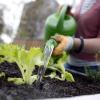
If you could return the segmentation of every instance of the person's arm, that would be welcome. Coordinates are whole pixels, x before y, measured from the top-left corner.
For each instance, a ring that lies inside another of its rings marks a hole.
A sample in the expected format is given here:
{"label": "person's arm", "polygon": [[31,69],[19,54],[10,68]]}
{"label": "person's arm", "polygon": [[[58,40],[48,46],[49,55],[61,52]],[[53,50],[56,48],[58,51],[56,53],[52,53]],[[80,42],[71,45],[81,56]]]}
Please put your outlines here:
{"label": "person's arm", "polygon": [[[93,38],[91,39],[84,39],[84,47],[82,51],[82,52],[91,53],[98,53],[100,50],[100,38]],[[74,48],[78,48],[80,45],[80,39],[76,38],[74,40]]]}
{"label": "person's arm", "polygon": [[[81,44],[82,44],[82,42],[80,38],[74,38],[67,36],[59,35],[55,35],[54,37],[57,42],[58,42],[58,46],[54,49],[53,53],[54,55],[58,55],[62,54],[62,53],[64,50],[67,51],[75,52],[77,52],[75,51],[79,49]],[[100,38],[94,38],[90,39],[83,39],[83,43],[84,42],[82,50],[81,49],[80,54],[81,52],[92,53],[98,53],[100,50]]]}

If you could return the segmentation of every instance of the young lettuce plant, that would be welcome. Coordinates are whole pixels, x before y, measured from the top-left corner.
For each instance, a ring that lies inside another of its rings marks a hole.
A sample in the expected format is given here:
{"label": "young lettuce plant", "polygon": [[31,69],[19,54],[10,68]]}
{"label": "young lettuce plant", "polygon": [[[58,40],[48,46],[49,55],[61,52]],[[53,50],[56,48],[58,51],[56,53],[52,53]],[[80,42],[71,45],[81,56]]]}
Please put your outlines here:
{"label": "young lettuce plant", "polygon": [[42,50],[39,48],[32,48],[29,50],[25,50],[22,46],[22,48],[16,45],[8,44],[10,45],[4,45],[0,48],[2,48],[0,54],[1,55],[5,56],[4,57],[4,60],[6,60],[10,62],[16,62],[19,68],[22,75],[22,78],[14,78],[10,77],[9,76],[8,81],[11,81],[15,83],[16,84],[32,84],[36,79],[37,81],[37,75],[32,75],[33,70],[35,69],[35,65],[43,65],[43,61],[41,60],[42,58]]}
{"label": "young lettuce plant", "polygon": [[42,58],[42,53],[40,48],[32,48],[28,51],[24,49],[20,49],[22,50],[18,51],[18,55],[15,59],[15,61],[18,65],[22,74],[22,78],[19,79],[19,77],[17,81],[17,78],[8,78],[8,81],[15,81],[13,82],[19,84],[21,83],[19,82],[23,82],[21,84],[25,83],[27,84],[31,84],[30,85],[36,80],[37,80],[37,75],[32,75],[33,70],[35,69],[35,65],[40,65],[38,66],[43,65],[43,61],[41,60]]}
{"label": "young lettuce plant", "polygon": [[[63,55],[58,59],[56,63],[48,66],[48,70],[49,69],[53,71],[48,75],[47,75],[44,77],[49,77],[58,79],[63,81],[66,80],[72,82],[74,82],[75,81],[72,75],[72,74],[67,71],[65,71],[64,64],[67,60],[68,56],[65,51],[64,53],[63,51]],[[61,75],[62,76],[57,75],[56,71],[57,73],[58,71]],[[53,58],[52,57],[52,59],[53,59]]]}

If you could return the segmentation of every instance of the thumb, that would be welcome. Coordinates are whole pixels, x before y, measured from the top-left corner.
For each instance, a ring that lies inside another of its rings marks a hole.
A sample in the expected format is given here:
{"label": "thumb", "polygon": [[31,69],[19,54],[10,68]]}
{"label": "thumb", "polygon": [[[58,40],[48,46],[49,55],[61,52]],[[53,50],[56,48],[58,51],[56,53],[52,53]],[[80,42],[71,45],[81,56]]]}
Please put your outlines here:
{"label": "thumb", "polygon": [[64,36],[62,35],[56,35],[51,38],[54,38],[57,42],[61,42],[63,40]]}

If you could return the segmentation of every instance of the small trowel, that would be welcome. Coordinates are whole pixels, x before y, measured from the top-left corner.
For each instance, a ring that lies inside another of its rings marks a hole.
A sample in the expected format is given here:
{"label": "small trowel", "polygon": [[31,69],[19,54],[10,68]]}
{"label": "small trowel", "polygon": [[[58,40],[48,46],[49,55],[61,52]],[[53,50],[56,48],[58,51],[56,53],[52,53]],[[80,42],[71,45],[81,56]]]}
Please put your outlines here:
{"label": "small trowel", "polygon": [[57,45],[57,44],[56,40],[51,38],[52,39],[49,39],[46,43],[44,50],[43,58],[44,62],[44,65],[39,68],[38,73],[38,78],[37,83],[40,84],[41,83],[46,70],[48,64],[52,54],[53,50]]}

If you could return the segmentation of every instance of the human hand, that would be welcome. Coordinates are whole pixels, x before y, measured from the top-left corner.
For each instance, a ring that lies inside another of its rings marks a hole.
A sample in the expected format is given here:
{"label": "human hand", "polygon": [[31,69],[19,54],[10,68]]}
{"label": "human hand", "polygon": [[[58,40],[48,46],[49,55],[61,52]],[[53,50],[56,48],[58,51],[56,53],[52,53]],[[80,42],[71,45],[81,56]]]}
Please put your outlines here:
{"label": "human hand", "polygon": [[58,42],[58,46],[54,49],[53,54],[53,55],[57,56],[55,55],[61,55],[65,49],[65,51],[67,51],[71,50],[73,46],[74,42],[74,39],[73,38],[69,36],[60,35],[56,35],[51,38],[53,38]]}

